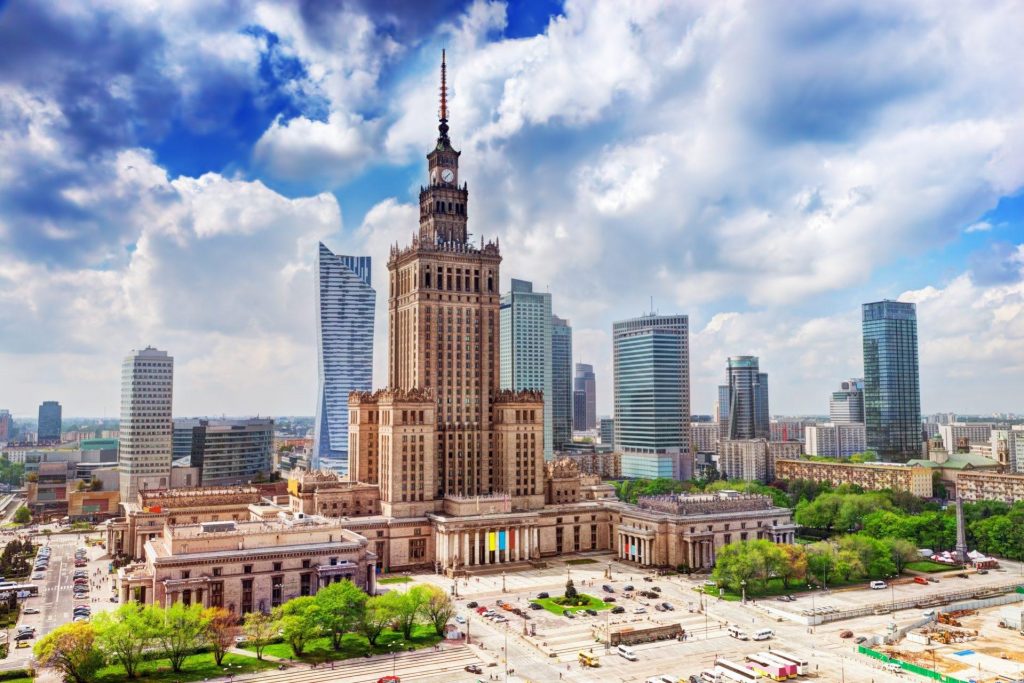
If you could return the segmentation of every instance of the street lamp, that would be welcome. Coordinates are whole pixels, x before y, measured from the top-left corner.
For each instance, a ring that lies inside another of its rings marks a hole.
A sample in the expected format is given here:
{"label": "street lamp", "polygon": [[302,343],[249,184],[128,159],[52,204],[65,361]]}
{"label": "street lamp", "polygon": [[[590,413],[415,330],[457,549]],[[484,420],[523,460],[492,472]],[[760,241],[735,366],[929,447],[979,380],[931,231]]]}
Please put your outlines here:
{"label": "street lamp", "polygon": [[507,592],[506,587],[506,574],[504,570],[502,572],[502,591],[503,593]]}
{"label": "street lamp", "polygon": [[390,646],[392,650],[393,658],[393,666],[392,677],[394,678],[396,675],[396,667],[397,651],[398,643],[393,640]]}
{"label": "street lamp", "polygon": [[895,599],[893,577],[889,577],[889,586],[891,590],[891,610],[893,615],[893,619],[895,622],[895,610],[896,612],[895,603]]}
{"label": "street lamp", "polygon": [[813,635],[816,620],[815,597],[813,590],[810,584],[808,584],[808,588],[810,592],[812,604],[812,608],[810,620],[810,631]]}
{"label": "street lamp", "polygon": [[746,580],[744,579],[745,580],[741,580],[742,600],[742,604],[744,604],[745,606],[746,600],[746,596],[745,592]]}

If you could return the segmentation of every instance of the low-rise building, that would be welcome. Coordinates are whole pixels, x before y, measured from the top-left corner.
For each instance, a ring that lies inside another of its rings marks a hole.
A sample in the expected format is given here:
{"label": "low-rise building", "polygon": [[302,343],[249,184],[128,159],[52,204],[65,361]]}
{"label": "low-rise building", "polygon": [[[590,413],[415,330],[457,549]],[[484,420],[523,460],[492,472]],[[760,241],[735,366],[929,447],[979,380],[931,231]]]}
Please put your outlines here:
{"label": "low-rise building", "polygon": [[779,459],[776,464],[778,478],[782,480],[805,480],[828,483],[834,486],[845,484],[854,484],[866,490],[885,490],[902,491],[926,498],[932,496],[932,473],[928,467],[894,463],[853,463],[787,459]]}
{"label": "low-rise building", "polygon": [[158,537],[145,541],[144,561],[124,567],[118,573],[121,600],[168,606],[178,601],[210,607],[223,607],[237,617],[255,611],[267,611],[293,598],[315,594],[323,586],[346,578],[371,594],[375,588],[375,558],[365,537],[347,529],[340,520],[253,506],[251,519],[243,521],[221,521],[179,525],[167,524]]}
{"label": "low-rise building", "polygon": [[960,473],[957,479],[957,495],[966,501],[998,500],[1010,504],[1020,501],[1024,501],[1024,475],[1016,474],[1000,474],[992,472],[976,471],[966,471]]}
{"label": "low-rise building", "polygon": [[928,468],[933,472],[937,472],[939,481],[946,489],[946,495],[951,498],[957,495],[957,481],[962,473],[978,471],[997,473],[1004,471],[1003,467],[997,460],[975,453],[948,453],[942,445],[940,439],[937,437],[928,443],[929,453],[929,459],[912,459],[907,462],[908,465]]}

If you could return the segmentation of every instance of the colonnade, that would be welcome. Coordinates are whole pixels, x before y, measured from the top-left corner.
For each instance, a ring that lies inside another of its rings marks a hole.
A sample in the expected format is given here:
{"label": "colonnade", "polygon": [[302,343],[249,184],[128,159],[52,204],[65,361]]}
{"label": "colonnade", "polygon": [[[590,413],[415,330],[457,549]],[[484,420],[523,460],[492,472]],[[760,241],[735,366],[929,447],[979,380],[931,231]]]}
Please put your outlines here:
{"label": "colonnade", "polygon": [[620,530],[617,546],[617,556],[621,559],[632,561],[644,566],[654,566],[654,548],[655,538],[633,534]]}
{"label": "colonnade", "polygon": [[529,526],[505,526],[462,530],[436,531],[437,559],[442,568],[473,566],[481,566],[529,560],[539,554],[540,541],[538,528]]}

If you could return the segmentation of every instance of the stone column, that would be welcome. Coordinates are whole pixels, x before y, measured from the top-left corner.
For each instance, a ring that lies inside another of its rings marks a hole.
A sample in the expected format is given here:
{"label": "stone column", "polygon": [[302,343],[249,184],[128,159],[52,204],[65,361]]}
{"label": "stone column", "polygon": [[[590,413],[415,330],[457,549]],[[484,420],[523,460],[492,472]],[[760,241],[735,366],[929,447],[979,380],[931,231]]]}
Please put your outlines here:
{"label": "stone column", "polygon": [[481,564],[481,561],[479,545],[479,529],[474,529],[472,533],[473,541],[473,565],[476,566]]}
{"label": "stone column", "polygon": [[469,548],[470,546],[469,534],[463,530],[460,534],[462,545],[462,561],[465,566],[469,566],[470,560]]}

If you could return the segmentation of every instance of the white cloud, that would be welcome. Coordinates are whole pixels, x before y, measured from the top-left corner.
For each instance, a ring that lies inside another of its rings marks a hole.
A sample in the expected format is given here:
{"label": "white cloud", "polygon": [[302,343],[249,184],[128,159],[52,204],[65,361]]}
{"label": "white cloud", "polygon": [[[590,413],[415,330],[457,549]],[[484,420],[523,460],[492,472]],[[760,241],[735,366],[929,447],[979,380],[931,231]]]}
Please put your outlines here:
{"label": "white cloud", "polygon": [[993,229],[993,225],[988,221],[983,221],[978,221],[968,226],[965,230],[966,233],[983,232],[987,232]]}

